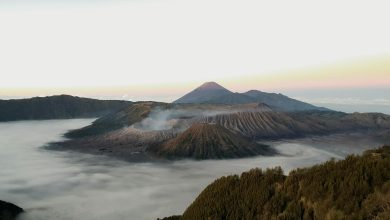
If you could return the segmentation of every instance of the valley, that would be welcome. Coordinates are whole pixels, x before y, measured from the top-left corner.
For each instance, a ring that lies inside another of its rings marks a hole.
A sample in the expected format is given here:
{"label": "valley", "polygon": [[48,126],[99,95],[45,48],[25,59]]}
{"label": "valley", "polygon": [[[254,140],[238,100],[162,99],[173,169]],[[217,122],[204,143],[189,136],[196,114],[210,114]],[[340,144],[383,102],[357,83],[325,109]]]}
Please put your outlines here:
{"label": "valley", "polygon": [[336,1],[140,0],[0,0],[0,220],[390,220],[390,28],[390,1]]}
{"label": "valley", "polygon": [[[271,155],[279,153],[263,143],[268,141],[289,140],[336,134],[342,134],[347,135],[356,132],[364,136],[385,134],[390,131],[390,116],[379,113],[355,113],[349,114],[313,106],[308,109],[308,104],[304,103],[278,95],[272,95],[272,101],[263,103],[211,103],[209,99],[205,100],[201,97],[212,97],[231,92],[217,84],[208,82],[202,85],[173,103],[151,102],[135,102],[120,110],[101,117],[88,126],[67,132],[65,136],[71,139],[61,142],[54,143],[47,149],[64,150],[73,150],[86,153],[111,156],[128,161],[159,161],[189,158],[196,159],[206,159],[248,157],[259,155]],[[285,108],[280,111],[281,105],[275,107],[275,103],[284,103]],[[187,100],[193,103],[183,103]],[[262,94],[259,90],[256,94]],[[290,111],[293,107],[294,111]]]}
{"label": "valley", "polygon": [[[350,153],[361,154],[365,150],[382,146],[385,143],[373,138],[369,139],[361,135],[350,136],[340,135],[322,136],[290,140],[270,141],[264,143],[277,151],[278,155],[268,156],[259,156],[229,159],[220,159],[198,160],[186,159],[170,161],[134,162],[119,160],[106,154],[90,154],[80,153],[75,150],[59,151],[47,150],[45,146],[51,142],[64,141],[63,134],[69,130],[91,125],[93,119],[68,119],[61,120],[25,121],[0,123],[0,133],[4,135],[0,140],[2,151],[0,155],[0,176],[0,194],[1,200],[13,203],[24,209],[24,213],[19,216],[21,220],[53,219],[62,220],[80,220],[80,215],[85,220],[103,220],[156,219],[160,217],[182,214],[185,210],[202,190],[216,179],[222,176],[242,173],[256,167],[265,169],[280,166],[287,173],[296,168],[308,167],[334,158],[341,159]],[[20,133],[25,136],[20,139]]]}
{"label": "valley", "polygon": [[[247,175],[252,176],[262,184],[262,175],[278,176],[277,185],[295,176],[285,176],[290,171],[315,165],[330,160],[341,160],[351,154],[361,155],[365,151],[389,144],[390,116],[379,113],[345,113],[311,106],[288,98],[294,107],[275,106],[274,102],[237,102],[230,98],[227,103],[213,103],[209,99],[196,103],[131,102],[96,119],[80,119],[4,122],[0,123],[0,130],[4,136],[0,141],[4,154],[0,155],[1,174],[4,178],[0,180],[0,195],[3,200],[21,206],[24,212],[7,205],[0,209],[1,213],[16,215],[22,220],[48,219],[71,220],[86,219],[103,220],[154,219],[165,216],[173,216],[166,219],[203,219],[215,214],[222,218],[234,219],[248,210],[232,209],[235,213],[231,214],[220,211],[218,207],[230,206],[216,196],[217,211],[209,211],[197,203],[210,201],[207,190],[215,185],[206,186],[220,176],[236,175],[256,167],[266,169],[265,173],[257,170],[242,174],[237,184],[246,181]],[[299,202],[300,198],[290,197],[289,191],[281,191],[282,199],[274,197],[278,211],[269,211],[266,202],[261,213],[248,211],[249,219],[257,219],[252,215],[277,216],[312,216],[335,215],[341,211],[326,213],[323,208],[314,208],[309,204]],[[380,205],[382,201],[371,192],[367,195]],[[369,205],[371,200],[365,202],[367,212],[377,213]],[[247,200],[232,193],[229,198]],[[355,215],[362,216],[367,214],[354,210]],[[387,193],[385,186],[377,185],[382,191]],[[209,92],[210,86],[207,82],[203,87]],[[198,193],[201,197],[190,204]],[[287,98],[276,94],[275,98],[282,97],[281,102]],[[251,186],[260,197],[256,187]],[[294,211],[296,207],[301,208],[299,212]],[[321,204],[326,208],[328,203]],[[230,176],[221,178],[236,178]],[[250,184],[255,183],[251,178]]]}

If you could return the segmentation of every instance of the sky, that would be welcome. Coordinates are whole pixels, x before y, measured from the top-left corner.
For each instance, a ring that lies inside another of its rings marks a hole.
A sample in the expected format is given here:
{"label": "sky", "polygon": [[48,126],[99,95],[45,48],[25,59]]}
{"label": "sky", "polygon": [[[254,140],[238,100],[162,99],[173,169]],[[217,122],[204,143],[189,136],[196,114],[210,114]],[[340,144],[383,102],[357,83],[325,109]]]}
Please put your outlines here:
{"label": "sky", "polygon": [[378,111],[390,113],[390,31],[388,27],[390,2],[386,1],[299,1],[179,0],[114,0],[110,1],[96,0],[0,0],[0,99],[65,94],[112,99],[172,101],[206,81],[215,81],[233,91],[242,92],[252,89],[282,93],[301,100],[346,111]]}

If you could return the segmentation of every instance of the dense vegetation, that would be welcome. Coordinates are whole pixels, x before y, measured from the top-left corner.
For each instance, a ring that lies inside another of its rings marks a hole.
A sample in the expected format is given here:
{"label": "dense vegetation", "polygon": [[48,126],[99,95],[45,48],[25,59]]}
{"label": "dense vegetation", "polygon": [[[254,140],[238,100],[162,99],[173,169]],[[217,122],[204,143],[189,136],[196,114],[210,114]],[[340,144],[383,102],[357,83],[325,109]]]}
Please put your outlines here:
{"label": "dense vegetation", "polygon": [[323,164],[292,171],[288,176],[283,175],[281,167],[266,170],[254,169],[240,175],[235,175],[220,178],[206,188],[187,209],[182,216],[173,216],[169,219],[191,220],[214,219],[311,219],[390,219],[390,146],[368,151],[361,156],[349,156],[345,159],[340,161],[331,160]]}
{"label": "dense vegetation", "polygon": [[0,100],[0,121],[29,120],[52,119],[66,119],[71,118],[94,117],[99,117],[114,111],[116,111],[130,104],[132,102],[112,100],[100,100],[76,97],[67,95],[58,95],[60,96],[38,97],[27,99]]}

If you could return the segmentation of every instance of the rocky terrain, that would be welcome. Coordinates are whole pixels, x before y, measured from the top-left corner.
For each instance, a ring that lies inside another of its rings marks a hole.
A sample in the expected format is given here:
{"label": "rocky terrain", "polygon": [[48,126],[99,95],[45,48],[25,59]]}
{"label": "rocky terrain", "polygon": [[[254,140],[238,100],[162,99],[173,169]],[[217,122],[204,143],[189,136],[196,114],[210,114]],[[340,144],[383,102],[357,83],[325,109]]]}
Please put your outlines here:
{"label": "rocky terrain", "polygon": [[107,100],[99,100],[66,95],[57,95],[59,96],[38,97],[26,99],[0,100],[0,121],[30,120],[55,119],[85,118],[91,118],[100,117],[104,115],[118,110],[132,103],[127,101]]}
{"label": "rocky terrain", "polygon": [[[185,124],[188,119],[198,118],[201,116],[207,116],[234,112],[257,111],[257,112],[272,111],[272,110],[268,105],[261,103],[253,103],[237,105],[215,104],[176,104],[156,102],[136,102],[119,111],[111,113],[94,121],[91,125],[83,128],[71,131],[65,134],[66,137],[71,138],[76,138],[97,135],[130,126],[134,124],[139,127],[142,120],[147,119],[147,120],[143,122],[144,125],[149,122],[150,124],[159,122],[164,123],[170,120],[181,120],[181,122]],[[177,121],[169,121],[172,123],[178,125]],[[162,128],[155,128],[154,130],[162,130]],[[153,131],[153,127],[148,129]]]}
{"label": "rocky terrain", "polygon": [[[169,155],[167,151],[163,151],[157,150],[163,146],[167,146],[167,141],[183,133],[187,134],[196,133],[196,129],[190,127],[201,118],[221,113],[254,111],[259,112],[266,112],[271,110],[267,105],[261,104],[229,105],[214,105],[209,104],[199,105],[183,105],[148,102],[140,102],[132,105],[115,113],[110,114],[99,119],[87,127],[68,132],[66,136],[70,137],[85,136],[59,143],[51,144],[50,149],[68,149],[95,154],[101,154],[113,156],[128,160],[135,161],[155,159],[159,157],[168,158],[183,158],[183,155]],[[225,157],[229,158],[241,156],[251,156],[261,154],[271,154],[275,152],[262,145],[255,143],[250,139],[244,137],[240,134],[234,133],[225,128],[218,126],[219,129],[211,131],[221,131],[224,134],[228,133],[231,141],[240,141],[235,143],[247,143],[249,147],[254,146],[258,147],[258,149],[250,151],[243,146],[240,154],[238,146],[235,151],[226,152],[220,156],[210,154],[198,155],[196,151],[192,152],[185,157],[204,159],[221,158]],[[218,137],[218,132],[212,134],[205,137],[209,140],[203,139],[204,143],[209,143]],[[216,141],[215,144],[222,149],[227,150],[225,141]],[[206,129],[202,129],[204,134],[210,130]]]}
{"label": "rocky terrain", "polygon": [[100,134],[118,129],[131,125],[142,120],[148,116],[153,108],[165,108],[169,104],[164,103],[152,102],[139,102],[137,103],[133,103],[123,108],[118,111],[115,111],[100,118],[95,121],[89,126],[79,129],[68,132],[65,136],[70,138],[74,138],[83,137],[87,136]]}
{"label": "rocky terrain", "polygon": [[154,146],[172,138],[176,137],[177,133],[173,130],[149,131],[142,130],[135,128],[132,125],[124,128],[99,135],[89,136],[82,138],[70,139],[70,140],[58,143],[53,143],[48,146],[49,149],[62,150],[72,150],[87,153],[101,155],[106,155],[133,162],[137,162],[155,160],[159,160],[152,154],[148,153],[151,146]]}
{"label": "rocky terrain", "polygon": [[259,103],[236,105],[199,104],[173,104],[149,102],[132,103],[132,105],[115,113],[110,114],[97,120],[89,126],[68,133],[67,136],[78,137],[67,141],[53,144],[50,148],[61,149],[69,149],[87,153],[108,155],[131,161],[137,161],[154,160],[162,158],[174,159],[185,158],[205,159],[226,158],[232,158],[259,155],[267,155],[275,153],[269,148],[259,144],[263,141],[308,137],[314,135],[327,135],[339,133],[361,132],[361,134],[373,133],[381,135],[384,140],[390,129],[390,116],[377,113],[360,113],[348,114],[340,112],[328,111],[285,112],[274,111],[266,105]]}
{"label": "rocky terrain", "polygon": [[318,135],[329,134],[338,132],[357,131],[377,129],[390,129],[390,116],[378,113],[360,113],[348,114],[340,112],[327,112],[321,111],[293,113],[289,113],[273,111],[257,112],[252,111],[246,112],[240,112],[229,114],[224,114],[208,117],[204,117],[199,121],[219,124],[233,131],[240,133],[245,136],[257,139],[269,139],[294,138],[311,135]]}
{"label": "rocky terrain", "polygon": [[226,128],[218,124],[212,123],[194,123],[192,126],[176,137],[167,141],[160,146],[156,146],[155,153],[166,158],[187,158],[202,159],[237,158],[258,155],[271,155],[274,153],[268,146],[259,144],[240,135],[235,134]]}
{"label": "rocky terrain", "polygon": [[[68,132],[65,136],[73,139],[60,143],[55,143],[50,147],[57,149],[70,149],[88,153],[109,155],[132,161],[153,160],[162,158],[169,159],[189,158],[202,159],[232,158],[259,155],[268,155],[276,152],[259,143],[271,140],[289,139],[322,135],[357,132],[362,134],[373,133],[378,134],[378,138],[385,140],[390,130],[390,116],[378,113],[356,113],[350,114],[328,110],[297,101],[281,95],[271,96],[254,91],[247,92],[250,97],[261,97],[269,103],[258,102],[237,104],[215,103],[210,103],[204,99],[212,97],[219,97],[222,93],[227,94],[231,92],[215,83],[206,83],[173,103],[149,102],[137,102],[98,119],[89,126]],[[201,103],[183,103],[187,101],[195,102],[199,99]],[[281,110],[280,106],[291,106]]]}

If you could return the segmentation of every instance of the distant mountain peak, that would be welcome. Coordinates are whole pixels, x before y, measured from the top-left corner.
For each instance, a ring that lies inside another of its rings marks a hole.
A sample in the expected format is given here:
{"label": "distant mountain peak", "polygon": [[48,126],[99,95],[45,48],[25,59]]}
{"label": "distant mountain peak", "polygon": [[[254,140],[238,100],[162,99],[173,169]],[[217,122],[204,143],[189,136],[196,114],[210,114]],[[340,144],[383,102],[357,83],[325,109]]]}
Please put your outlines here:
{"label": "distant mountain peak", "polygon": [[225,95],[232,94],[232,92],[215,82],[206,82],[189,93],[178,99],[178,100],[174,101],[174,103],[205,103],[207,100]]}
{"label": "distant mountain peak", "polygon": [[227,90],[227,89],[215,82],[211,81],[212,82],[206,82],[197,88],[200,89],[218,89]]}
{"label": "distant mountain peak", "polygon": [[222,86],[215,82],[210,81],[203,84],[175,101],[173,103],[197,103],[220,104],[238,104],[261,103],[265,104],[274,110],[281,111],[307,111],[312,110],[329,111],[329,109],[319,107],[297,100],[288,97],[280,93],[272,93],[264,92],[257,90],[250,90],[244,93],[231,92]]}

